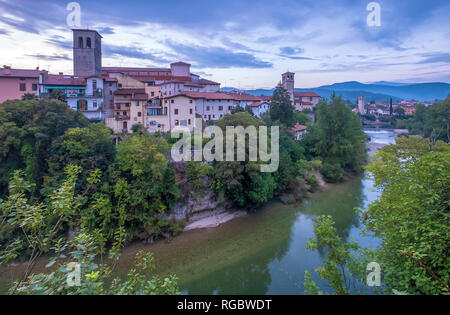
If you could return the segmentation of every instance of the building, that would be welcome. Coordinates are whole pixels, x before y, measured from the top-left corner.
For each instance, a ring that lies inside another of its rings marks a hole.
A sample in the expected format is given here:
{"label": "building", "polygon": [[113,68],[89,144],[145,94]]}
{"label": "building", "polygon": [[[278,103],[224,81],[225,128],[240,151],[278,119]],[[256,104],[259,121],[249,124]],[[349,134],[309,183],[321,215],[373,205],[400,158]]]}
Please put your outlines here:
{"label": "building", "polygon": [[291,100],[292,104],[294,104],[294,97],[295,77],[295,73],[289,72],[285,72],[287,73],[282,74],[282,87],[289,93]]}
{"label": "building", "polygon": [[294,92],[294,103],[293,103],[297,111],[313,111],[320,101],[320,96],[314,92]]}
{"label": "building", "polygon": [[73,29],[73,51],[74,75],[77,76],[87,77],[94,76],[100,77],[102,73],[102,45],[101,41],[102,37],[97,31],[84,29]]}
{"label": "building", "polygon": [[71,109],[79,111],[89,119],[97,121],[103,120],[103,115],[102,108],[104,103],[103,92],[103,86],[104,80],[100,76],[82,77],[60,74],[56,75],[45,73],[40,74],[40,80],[39,93],[40,97],[47,97],[51,95],[53,91],[58,90],[63,91],[65,95],[67,104]]}
{"label": "building", "polygon": [[365,115],[366,114],[365,105],[364,96],[362,95],[358,97],[358,110],[361,115]]}
{"label": "building", "polygon": [[249,106],[253,113],[253,115],[259,119],[261,119],[263,114],[270,110],[270,103],[263,101],[258,101],[249,105]]}
{"label": "building", "polygon": [[0,68],[0,103],[1,103],[7,100],[11,100],[22,99],[23,94],[33,94],[38,96],[39,90],[39,78],[41,73],[46,73],[46,71],[40,71],[38,68],[34,70],[17,69],[13,69],[9,66],[3,66],[3,68]]}
{"label": "building", "polygon": [[298,123],[292,128],[292,132],[293,131],[295,136],[295,140],[298,141],[302,140],[304,136],[307,132],[307,126],[301,125]]}

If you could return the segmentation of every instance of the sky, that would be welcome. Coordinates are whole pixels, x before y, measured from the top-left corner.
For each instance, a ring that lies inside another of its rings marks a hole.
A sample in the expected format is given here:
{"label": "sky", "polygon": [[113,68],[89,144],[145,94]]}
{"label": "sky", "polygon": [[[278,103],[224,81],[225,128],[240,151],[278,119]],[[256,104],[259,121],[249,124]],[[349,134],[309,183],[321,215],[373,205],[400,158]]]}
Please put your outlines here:
{"label": "sky", "polygon": [[[367,22],[369,0],[161,0],[129,1],[79,0],[81,11],[81,28],[95,29],[103,35],[103,66],[156,67],[168,68],[171,62],[182,61],[192,63],[192,72],[208,79],[221,82],[223,86],[245,89],[272,88],[278,84],[282,73],[289,71],[296,73],[295,88],[308,88],[348,81],[373,82],[379,81],[412,82],[450,82],[450,0],[380,0],[381,26],[369,26]],[[15,68],[42,68],[54,73],[72,73],[72,27],[66,23],[69,12],[66,7],[70,1],[56,0],[0,0],[0,65],[9,65]]]}

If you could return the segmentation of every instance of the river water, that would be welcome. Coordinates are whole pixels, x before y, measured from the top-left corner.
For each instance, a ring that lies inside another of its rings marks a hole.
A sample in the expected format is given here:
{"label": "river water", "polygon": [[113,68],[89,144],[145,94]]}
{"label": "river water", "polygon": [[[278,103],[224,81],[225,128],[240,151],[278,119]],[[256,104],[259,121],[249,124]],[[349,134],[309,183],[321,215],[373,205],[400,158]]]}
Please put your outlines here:
{"label": "river water", "polygon": [[[360,219],[355,209],[364,208],[379,197],[379,193],[374,187],[369,173],[341,184],[331,185],[323,192],[317,193],[300,204],[287,206],[277,202],[272,202],[256,213],[233,220],[216,228],[188,231],[167,243],[163,242],[150,245],[140,243],[132,245],[125,250],[115,272],[119,276],[124,276],[134,263],[134,256],[139,249],[154,252],[157,266],[156,272],[162,276],[172,273],[177,274],[182,294],[302,294],[304,271],[309,270],[322,291],[332,293],[331,288],[317,276],[313,269],[322,266],[325,253],[320,251],[311,251],[306,248],[306,242],[313,237],[313,222],[319,215],[326,214],[333,216],[339,235],[345,240],[353,239],[364,247],[374,248],[379,244],[379,240],[371,236],[363,236],[360,231]],[[370,148],[372,154],[380,147],[395,142],[396,132],[388,130],[365,130],[371,138]],[[0,277],[0,284],[5,284],[6,279]]]}
{"label": "river water", "polygon": [[[309,270],[323,292],[333,292],[316,274],[313,269],[322,266],[325,253],[318,251],[311,251],[306,248],[306,242],[313,237],[313,222],[319,215],[328,214],[333,216],[339,235],[345,240],[353,239],[364,247],[374,248],[379,244],[379,240],[371,236],[362,236],[360,229],[360,219],[355,209],[364,208],[379,197],[379,192],[375,189],[369,173],[340,184],[332,185],[324,191],[315,194],[301,204],[288,206],[273,202],[257,213],[236,219],[217,228],[190,231],[185,233],[168,243],[144,246],[139,244],[128,248],[122,257],[118,273],[123,274],[132,264],[136,251],[142,249],[154,252],[157,265],[157,273],[164,275],[174,272],[178,277],[183,294],[302,294],[304,271]],[[370,148],[372,154],[380,147],[395,142],[396,133],[389,130],[365,130],[371,138]]]}

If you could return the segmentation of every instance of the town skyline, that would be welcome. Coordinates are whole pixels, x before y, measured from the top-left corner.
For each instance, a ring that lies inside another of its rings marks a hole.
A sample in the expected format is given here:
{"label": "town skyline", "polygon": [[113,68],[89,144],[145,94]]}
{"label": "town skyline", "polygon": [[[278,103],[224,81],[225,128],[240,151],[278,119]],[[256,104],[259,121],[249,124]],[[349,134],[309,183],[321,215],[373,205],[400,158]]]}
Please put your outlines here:
{"label": "town skyline", "polygon": [[[127,6],[114,1],[79,2],[82,14],[81,28],[95,29],[104,35],[103,66],[146,67],[160,67],[180,60],[192,63],[192,71],[208,79],[221,82],[223,87],[232,87],[244,89],[272,88],[279,82],[279,74],[289,70],[297,74],[296,88],[311,88],[338,82],[353,81],[367,82],[390,81],[410,83],[433,82],[450,82],[450,55],[446,50],[450,43],[448,31],[450,22],[444,17],[450,10],[449,4],[444,1],[411,5],[411,1],[379,1],[382,15],[380,27],[369,27],[366,23],[368,1],[339,1],[334,4],[318,4],[313,1],[289,1],[273,2],[259,1],[256,5],[245,1],[231,1],[228,5],[219,4],[209,8],[204,1],[191,1],[189,5],[184,1],[170,2],[150,1],[145,3],[133,2]],[[18,68],[35,68],[39,66],[54,73],[72,73],[72,30],[66,23],[68,1],[45,1],[37,3],[26,0],[15,1],[1,0],[0,7],[3,12],[0,16],[0,51],[3,63]]]}

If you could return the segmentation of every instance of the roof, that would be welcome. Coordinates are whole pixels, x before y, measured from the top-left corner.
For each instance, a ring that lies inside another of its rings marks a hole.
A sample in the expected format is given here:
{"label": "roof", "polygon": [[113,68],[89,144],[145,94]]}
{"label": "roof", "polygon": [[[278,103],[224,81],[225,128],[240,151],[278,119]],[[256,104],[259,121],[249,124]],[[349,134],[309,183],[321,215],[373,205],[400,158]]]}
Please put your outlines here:
{"label": "roof", "polygon": [[97,30],[84,29],[72,29],[72,31],[79,31],[88,32],[92,32],[97,34],[102,38],[104,38],[100,35],[101,34],[96,31]]}
{"label": "roof", "polygon": [[71,76],[65,75],[55,75],[49,74],[45,79],[43,82],[43,85],[47,85],[66,86],[84,86],[86,85],[86,81],[84,77]]}
{"label": "roof", "polygon": [[321,96],[314,92],[294,92],[294,96],[301,97],[319,97]]}
{"label": "roof", "polygon": [[259,102],[255,102],[249,105],[251,107],[258,107],[264,104],[269,104],[268,102],[264,101],[257,101]]}
{"label": "roof", "polygon": [[143,89],[124,88],[123,88],[116,90],[114,93],[114,95],[124,95],[141,94],[145,94],[145,89],[141,88]]}
{"label": "roof", "polygon": [[190,64],[183,62],[179,61],[181,62],[172,63],[171,65],[177,65],[192,66]]}
{"label": "roof", "polygon": [[102,71],[108,72],[112,72],[116,71],[121,72],[121,71],[138,72],[142,71],[143,72],[147,71],[170,72],[171,70],[172,69],[164,68],[143,68],[123,67],[102,67]]}
{"label": "roof", "polygon": [[292,128],[292,131],[297,132],[299,132],[307,130],[307,126],[301,125],[299,123],[295,123],[297,124]]}
{"label": "roof", "polygon": [[187,91],[180,94],[171,96],[166,98],[172,98],[182,96],[188,97],[194,99],[200,99],[223,100],[227,100],[246,101],[250,101],[257,102],[262,100],[259,97],[243,93],[239,93],[215,92],[187,92]]}
{"label": "roof", "polygon": [[40,70],[16,69],[7,68],[3,67],[5,68],[0,68],[0,77],[11,77],[18,78],[16,77],[25,78],[39,78],[39,74],[42,72]]}

